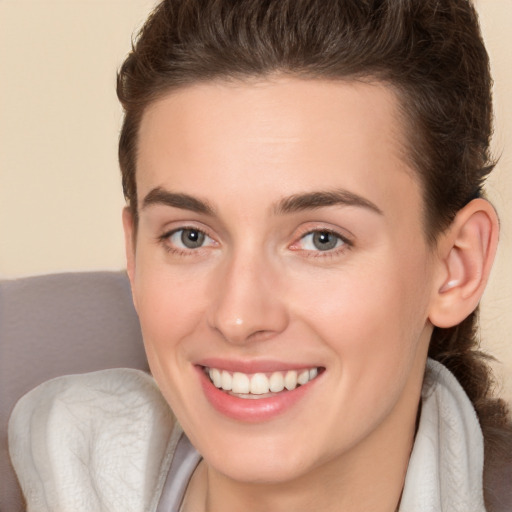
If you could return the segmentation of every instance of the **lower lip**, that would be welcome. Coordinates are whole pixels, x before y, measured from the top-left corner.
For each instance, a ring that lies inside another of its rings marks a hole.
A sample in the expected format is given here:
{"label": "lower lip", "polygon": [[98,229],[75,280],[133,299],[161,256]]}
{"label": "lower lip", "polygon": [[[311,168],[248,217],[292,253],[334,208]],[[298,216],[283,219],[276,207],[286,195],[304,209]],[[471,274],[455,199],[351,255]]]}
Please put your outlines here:
{"label": "lower lip", "polygon": [[300,401],[311,389],[319,377],[318,377],[304,385],[298,387],[291,391],[284,391],[270,397],[265,398],[245,399],[231,395],[215,387],[205,373],[203,367],[198,367],[202,387],[207,399],[216,410],[227,417],[240,421],[250,423],[262,422],[270,420],[282,414]]}

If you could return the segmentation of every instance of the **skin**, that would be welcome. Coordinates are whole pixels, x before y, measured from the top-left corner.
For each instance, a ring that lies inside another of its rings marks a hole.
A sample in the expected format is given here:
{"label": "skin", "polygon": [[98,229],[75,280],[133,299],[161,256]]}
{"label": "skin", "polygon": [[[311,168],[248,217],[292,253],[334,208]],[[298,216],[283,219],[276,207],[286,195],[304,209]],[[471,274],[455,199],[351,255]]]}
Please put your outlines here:
{"label": "skin", "polygon": [[[314,81],[277,77],[273,80],[199,84],[175,91],[148,107],[140,126],[137,183],[139,207],[137,233],[128,209],[124,214],[129,274],[152,374],[189,437],[204,458],[193,476],[183,508],[187,511],[284,511],[295,510],[394,511],[399,501],[412,446],[433,315],[450,309],[446,297],[459,287],[441,288],[450,278],[451,237],[437,254],[425,241],[420,186],[403,153],[405,139],[394,93],[380,84]],[[198,378],[197,363],[208,356],[238,361],[274,360],[301,366],[321,366],[326,370],[297,403],[269,421],[247,422],[232,419],[216,411],[205,397]],[[329,192],[345,190],[342,202],[313,207],[286,208],[286,198],[318,191]],[[187,250],[171,232],[190,227],[206,232],[204,246]],[[313,230],[336,233],[337,247],[323,252],[310,243]],[[212,211],[199,211],[198,204],[163,201],[162,191],[192,196]],[[439,289],[445,301],[439,310]]]}

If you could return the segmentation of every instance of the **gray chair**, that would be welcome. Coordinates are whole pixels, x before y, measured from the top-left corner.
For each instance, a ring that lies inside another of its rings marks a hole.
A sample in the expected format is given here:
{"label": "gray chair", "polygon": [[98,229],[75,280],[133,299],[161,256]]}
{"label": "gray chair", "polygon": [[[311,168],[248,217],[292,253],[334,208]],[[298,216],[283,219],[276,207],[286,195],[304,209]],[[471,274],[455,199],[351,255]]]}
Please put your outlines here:
{"label": "gray chair", "polygon": [[65,374],[81,373],[109,368],[126,367],[148,370],[138,320],[132,304],[128,279],[123,272],[87,272],[48,275],[0,281],[0,508],[0,512],[20,512],[24,510],[23,499],[9,459],[7,445],[7,425],[9,416],[17,400],[28,391],[44,381]]}

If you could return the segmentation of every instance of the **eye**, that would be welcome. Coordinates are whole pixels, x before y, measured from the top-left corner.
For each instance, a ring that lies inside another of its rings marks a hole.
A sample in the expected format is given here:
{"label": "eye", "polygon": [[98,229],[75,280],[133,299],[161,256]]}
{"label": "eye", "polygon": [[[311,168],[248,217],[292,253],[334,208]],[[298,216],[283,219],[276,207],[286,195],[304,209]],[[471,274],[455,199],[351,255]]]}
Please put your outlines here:
{"label": "eye", "polygon": [[319,230],[307,233],[299,240],[300,249],[308,251],[329,251],[340,247],[348,243],[341,235],[327,230]]}
{"label": "eye", "polygon": [[191,250],[200,248],[205,246],[214,245],[215,241],[202,231],[196,228],[182,228],[174,231],[164,236],[164,237],[169,245],[176,249],[186,249]]}

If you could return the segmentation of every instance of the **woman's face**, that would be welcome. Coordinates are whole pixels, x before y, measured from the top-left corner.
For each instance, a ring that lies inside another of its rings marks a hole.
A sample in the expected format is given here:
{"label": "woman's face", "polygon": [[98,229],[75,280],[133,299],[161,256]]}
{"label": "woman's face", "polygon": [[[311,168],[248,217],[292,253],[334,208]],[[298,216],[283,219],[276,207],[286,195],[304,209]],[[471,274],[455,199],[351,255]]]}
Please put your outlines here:
{"label": "woman's face", "polygon": [[283,482],[331,465],[341,465],[382,451],[393,452],[396,444],[412,438],[431,327],[428,318],[433,286],[434,262],[423,235],[421,190],[402,153],[403,135],[394,94],[382,85],[277,78],[273,81],[199,84],[174,92],[149,107],[141,123],[137,167],[139,218],[136,239],[127,213],[128,266],[152,374],[188,435],[212,469],[236,480],[255,482]]}

